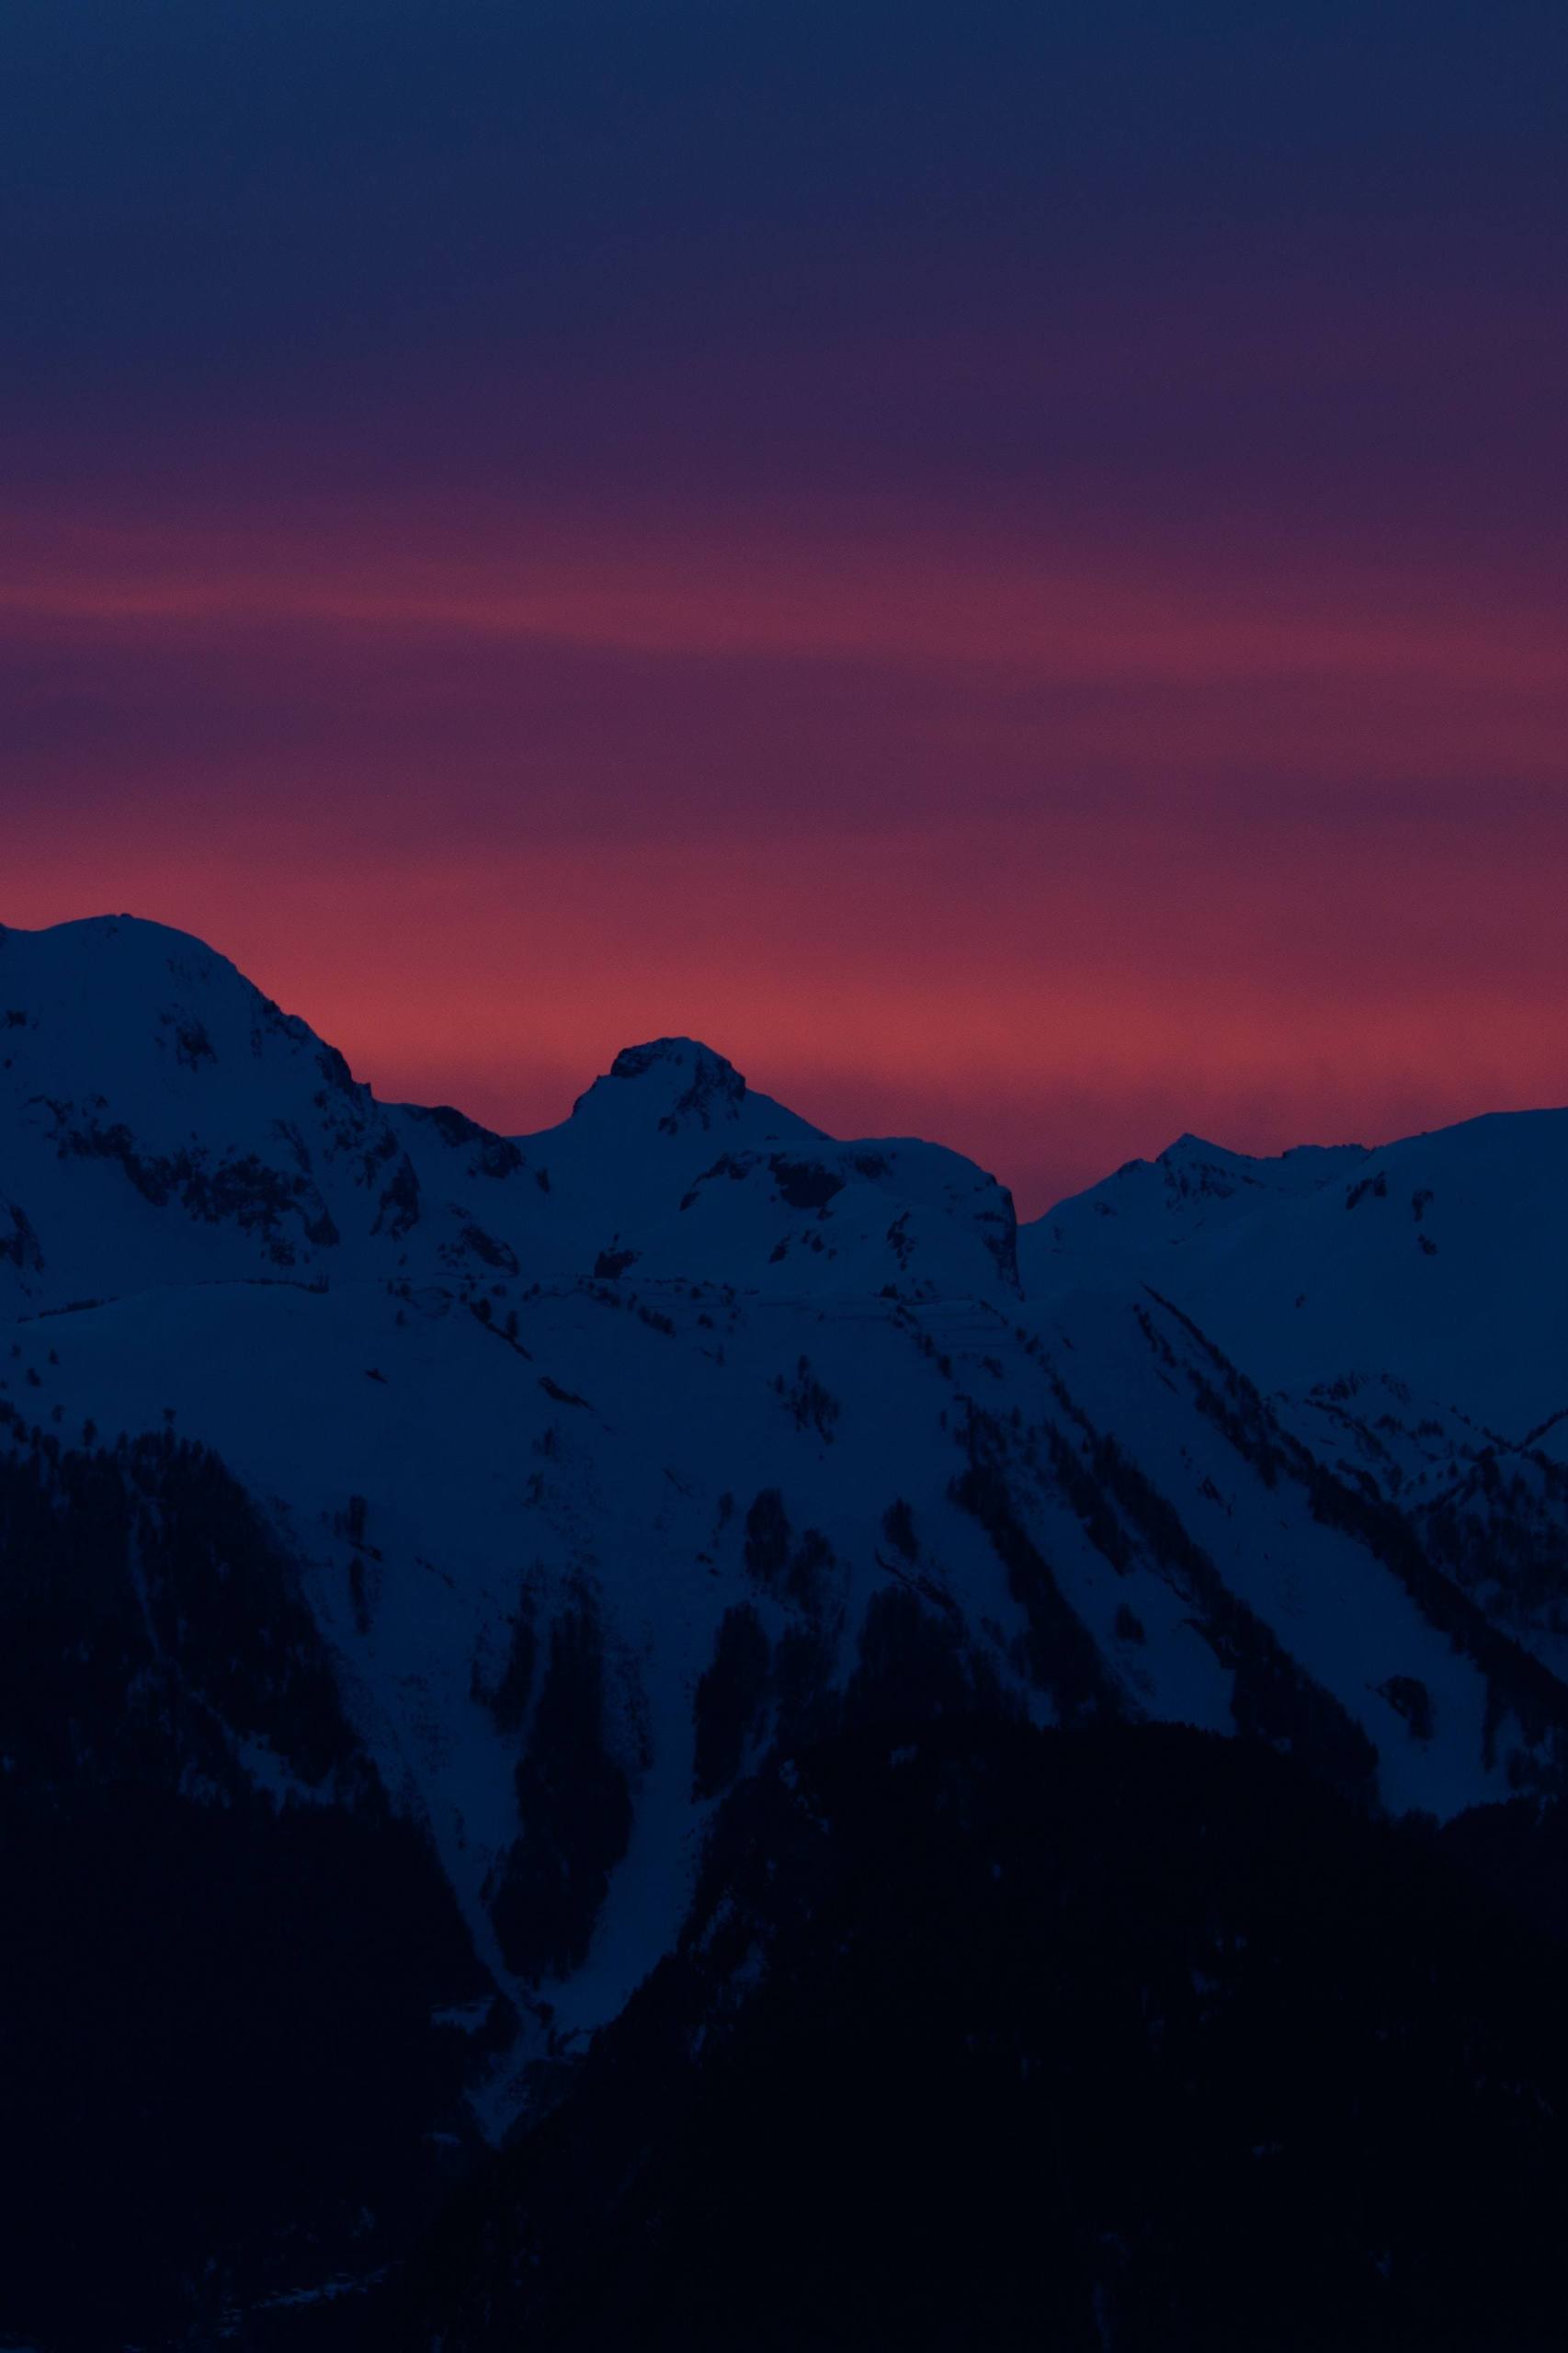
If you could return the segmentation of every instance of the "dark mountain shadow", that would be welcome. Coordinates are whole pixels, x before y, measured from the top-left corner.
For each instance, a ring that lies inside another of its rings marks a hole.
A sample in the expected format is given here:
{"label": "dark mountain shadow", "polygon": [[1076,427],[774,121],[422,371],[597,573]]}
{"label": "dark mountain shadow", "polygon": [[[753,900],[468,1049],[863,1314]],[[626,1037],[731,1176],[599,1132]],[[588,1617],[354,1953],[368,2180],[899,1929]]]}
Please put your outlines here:
{"label": "dark mountain shadow", "polygon": [[1042,1733],[994,1714],[854,1729],[770,1766],[726,1802],[684,1939],[601,2038],[565,2099],[462,2195],[400,2280],[355,2317],[355,2342],[373,2347],[717,2353],[894,2344],[1243,2353],[1545,2348],[1561,2341],[1568,2045],[1562,1995],[1566,1952],[1501,1892],[1532,1872],[1525,1808],[1450,1830],[1372,1819],[1261,1745],[1149,1725]]}

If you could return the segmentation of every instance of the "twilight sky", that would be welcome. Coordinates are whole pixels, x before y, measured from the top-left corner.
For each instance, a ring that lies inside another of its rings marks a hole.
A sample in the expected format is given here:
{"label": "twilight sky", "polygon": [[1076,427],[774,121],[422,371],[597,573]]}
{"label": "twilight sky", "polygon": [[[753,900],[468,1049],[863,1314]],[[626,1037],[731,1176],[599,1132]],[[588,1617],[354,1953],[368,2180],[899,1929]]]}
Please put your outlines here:
{"label": "twilight sky", "polygon": [[1568,12],[1560,0],[6,0],[0,54],[0,921],[26,926],[122,907],[198,930],[335,1042],[381,1092],[447,1100],[511,1130],[551,1120],[626,1041],[687,1030],[825,1126],[937,1135],[1012,1181],[1024,1211],[1190,1127],[1247,1149],[1391,1133],[1492,1108],[1568,1099]]}

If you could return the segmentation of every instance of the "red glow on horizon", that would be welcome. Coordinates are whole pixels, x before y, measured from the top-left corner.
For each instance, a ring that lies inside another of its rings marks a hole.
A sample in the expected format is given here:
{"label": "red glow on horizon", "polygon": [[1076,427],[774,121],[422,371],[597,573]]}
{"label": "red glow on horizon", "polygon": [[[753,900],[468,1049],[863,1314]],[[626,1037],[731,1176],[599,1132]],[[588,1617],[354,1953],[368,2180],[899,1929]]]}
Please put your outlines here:
{"label": "red glow on horizon", "polygon": [[557,1119],[621,1044],[675,1030],[708,1037],[761,1087],[837,1131],[925,1132],[971,1153],[1014,1184],[1026,1214],[1187,1127],[1245,1149],[1388,1133],[1567,1094],[1568,946],[1559,916],[1568,685],[1550,603],[1523,582],[1477,608],[1452,571],[1403,581],[1326,555],[1210,577],[1181,552],[779,524],[658,531],[548,517],[396,535],[382,519],[345,517],[260,524],[18,523],[0,540],[0,600],[20,717],[10,754],[0,920],[26,926],[121,907],[199,932],[346,1052],[382,1094],[448,1099],[512,1131]]}

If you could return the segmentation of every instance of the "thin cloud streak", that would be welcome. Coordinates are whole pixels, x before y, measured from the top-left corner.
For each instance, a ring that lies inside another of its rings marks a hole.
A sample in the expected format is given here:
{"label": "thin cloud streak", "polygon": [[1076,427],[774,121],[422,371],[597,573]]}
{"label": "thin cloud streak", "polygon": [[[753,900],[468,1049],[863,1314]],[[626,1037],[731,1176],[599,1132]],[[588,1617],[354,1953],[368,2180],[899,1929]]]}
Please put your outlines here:
{"label": "thin cloud streak", "polygon": [[739,544],[683,532],[664,546],[608,545],[585,554],[569,528],[520,519],[516,553],[460,546],[438,557],[401,553],[370,530],[361,550],[318,527],[261,535],[233,526],[206,537],[97,530],[40,546],[35,531],[0,532],[0,606],[14,631],[177,630],[214,631],[279,624],[305,629],[489,639],[676,655],[910,661],[1025,672],[1045,682],[1206,686],[1264,679],[1420,680],[1567,698],[1559,620],[1548,603],[1469,607],[1460,583],[1280,577],[1229,592],[1168,561],[1120,577],[1090,551],[1059,551],[1046,542],[1036,560],[907,538],[879,547],[853,538]]}

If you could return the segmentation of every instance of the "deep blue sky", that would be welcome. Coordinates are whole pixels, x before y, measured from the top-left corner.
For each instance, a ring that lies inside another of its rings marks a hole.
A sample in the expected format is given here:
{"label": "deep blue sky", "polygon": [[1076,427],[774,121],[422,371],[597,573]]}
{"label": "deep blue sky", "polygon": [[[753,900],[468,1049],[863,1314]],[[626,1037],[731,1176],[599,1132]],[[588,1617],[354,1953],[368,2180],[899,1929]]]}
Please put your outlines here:
{"label": "deep blue sky", "polygon": [[[302,466],[316,419],[345,434],[367,400],[380,428],[360,463],[430,461],[439,417],[483,419],[486,470],[513,482],[543,455],[565,475],[649,456],[665,437],[702,481],[795,483],[869,462],[878,483],[1040,481],[1053,468],[1037,401],[992,373],[997,358],[1045,366],[1047,416],[1095,460],[1216,463],[1238,428],[1259,460],[1303,421],[1282,374],[1326,326],[1374,324],[1359,306],[1389,299],[1417,346],[1393,377],[1407,391],[1455,317],[1562,353],[1561,277],[1568,208],[1568,11],[1551,6],[1100,6],[637,5],[282,0],[10,0],[0,163],[12,333],[5,405],[24,427],[78,419],[108,433],[201,425],[217,458],[230,409],[257,426],[269,409]],[[1318,357],[1305,395],[1335,378],[1352,458],[1389,420],[1345,346]],[[1491,384],[1427,386],[1406,415],[1412,465],[1449,449],[1468,392],[1499,394]],[[609,400],[576,405],[607,369],[649,378],[653,406],[621,460]],[[1097,388],[1074,365],[1083,345],[1121,347],[1147,334],[1147,378]],[[906,358],[860,387],[834,362],[864,346]],[[766,371],[812,374],[804,412]],[[726,399],[739,375],[756,407],[742,418]],[[518,398],[534,447],[501,421]]]}

